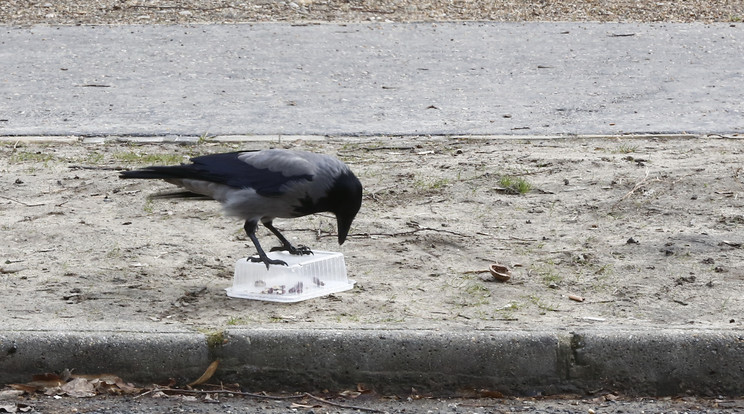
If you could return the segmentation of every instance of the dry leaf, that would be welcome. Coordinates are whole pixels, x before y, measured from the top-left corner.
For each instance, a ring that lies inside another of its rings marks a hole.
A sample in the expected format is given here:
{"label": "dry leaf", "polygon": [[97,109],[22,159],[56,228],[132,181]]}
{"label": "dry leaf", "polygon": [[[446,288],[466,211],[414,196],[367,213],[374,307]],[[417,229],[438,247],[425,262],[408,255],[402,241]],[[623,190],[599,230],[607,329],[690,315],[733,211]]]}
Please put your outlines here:
{"label": "dry leaf", "polygon": [[51,373],[47,373],[45,374],[33,375],[31,382],[27,383],[27,385],[32,386],[39,388],[47,388],[60,386],[64,384],[65,382],[59,375]]}
{"label": "dry leaf", "polygon": [[479,391],[478,389],[478,397],[483,398],[504,398],[504,394],[499,391],[493,390],[484,389],[480,389]]}
{"label": "dry leaf", "polygon": [[76,378],[71,381],[61,386],[60,388],[63,392],[72,397],[79,398],[91,397],[96,395],[96,389],[92,382],[89,381],[84,378]]}
{"label": "dry leaf", "polygon": [[47,387],[49,388],[44,388],[39,391],[43,391],[44,395],[58,397],[59,395],[64,393],[61,389],[60,387]]}
{"label": "dry leaf", "polygon": [[292,403],[290,406],[290,408],[303,408],[310,409],[315,407],[316,406],[303,404],[296,403]]}
{"label": "dry leaf", "polygon": [[38,389],[38,387],[32,385],[26,384],[9,384],[10,387],[14,390],[16,390],[24,392],[30,394],[35,393]]}
{"label": "dry leaf", "polygon": [[357,396],[361,395],[361,392],[356,391],[352,390],[346,390],[341,392],[340,391],[339,395],[344,397],[353,399],[359,397]]}
{"label": "dry leaf", "polygon": [[114,383],[123,393],[128,394],[135,394],[140,392],[141,390],[140,388],[136,387],[131,383],[127,383],[117,377],[118,380]]}
{"label": "dry leaf", "polygon": [[124,382],[120,377],[112,374],[100,374],[96,375],[74,375],[73,378],[83,378],[90,381],[98,393],[125,394],[131,394],[138,393],[140,389],[129,383]]}
{"label": "dry leaf", "polygon": [[212,377],[216,371],[219,365],[220,360],[216,360],[211,363],[204,373],[195,381],[187,385],[190,386],[199,385],[204,383],[208,381]]}
{"label": "dry leaf", "polygon": [[109,374],[103,373],[105,374],[74,374],[70,375],[70,379],[78,378],[82,378],[91,381],[98,380],[107,382],[113,385],[117,380],[121,380],[119,377],[113,374]]}
{"label": "dry leaf", "polygon": [[169,378],[167,382],[157,383],[156,384],[158,387],[163,388],[171,388],[177,384],[177,382],[175,378]]}

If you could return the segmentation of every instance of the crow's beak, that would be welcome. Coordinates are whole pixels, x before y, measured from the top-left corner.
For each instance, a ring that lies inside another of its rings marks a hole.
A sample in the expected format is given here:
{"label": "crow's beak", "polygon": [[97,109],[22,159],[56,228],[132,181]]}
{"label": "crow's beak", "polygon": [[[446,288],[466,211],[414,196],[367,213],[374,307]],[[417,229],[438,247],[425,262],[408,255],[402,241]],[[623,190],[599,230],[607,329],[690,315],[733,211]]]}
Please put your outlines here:
{"label": "crow's beak", "polygon": [[338,240],[339,245],[342,245],[346,239],[352,222],[354,217],[348,218],[341,216],[337,216]]}

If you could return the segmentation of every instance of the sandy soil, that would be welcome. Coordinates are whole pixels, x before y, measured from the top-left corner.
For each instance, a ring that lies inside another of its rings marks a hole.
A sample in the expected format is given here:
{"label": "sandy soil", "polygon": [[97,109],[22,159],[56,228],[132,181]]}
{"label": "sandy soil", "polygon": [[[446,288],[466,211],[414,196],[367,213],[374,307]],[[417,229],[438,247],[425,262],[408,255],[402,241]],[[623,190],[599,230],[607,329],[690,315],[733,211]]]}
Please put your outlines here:
{"label": "sandy soil", "polygon": [[[579,326],[643,326],[742,327],[744,308],[744,274],[741,156],[744,146],[740,140],[710,138],[674,139],[661,137],[586,139],[451,139],[395,137],[289,143],[281,146],[334,154],[347,161],[365,185],[364,203],[348,241],[343,247],[350,277],[358,282],[354,290],[291,305],[227,298],[235,260],[254,252],[239,221],[223,216],[217,202],[148,199],[153,194],[174,188],[163,182],[119,180],[115,169],[184,161],[190,156],[229,150],[267,148],[270,143],[175,145],[3,143],[0,147],[0,281],[5,317],[32,325],[59,318],[79,321],[184,324],[203,329],[283,323],[305,326],[463,327],[489,329],[532,329]],[[314,216],[275,223],[295,242],[320,250],[337,250],[333,216]],[[497,261],[510,267],[514,277],[506,283],[492,281],[484,270]],[[524,180],[533,187],[523,195],[508,190],[504,176]],[[258,236],[268,248],[276,243],[263,228]],[[583,303],[570,299],[569,295],[582,296]]]}

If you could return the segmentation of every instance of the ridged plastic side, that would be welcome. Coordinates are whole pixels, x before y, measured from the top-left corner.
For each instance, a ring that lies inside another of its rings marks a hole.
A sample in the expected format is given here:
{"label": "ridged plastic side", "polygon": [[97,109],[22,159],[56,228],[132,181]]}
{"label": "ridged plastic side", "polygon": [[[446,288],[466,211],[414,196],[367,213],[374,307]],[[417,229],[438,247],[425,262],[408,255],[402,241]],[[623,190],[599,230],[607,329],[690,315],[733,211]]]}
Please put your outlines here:
{"label": "ridged plastic side", "polygon": [[241,298],[279,302],[295,302],[326,295],[351,289],[355,282],[348,280],[344,258],[342,253],[316,251],[313,255],[299,256],[294,256],[284,252],[269,252],[269,258],[286,261],[289,266],[275,265],[270,265],[268,271],[262,262],[252,262],[246,259],[239,259],[236,264],[232,288],[226,289],[228,296]]}

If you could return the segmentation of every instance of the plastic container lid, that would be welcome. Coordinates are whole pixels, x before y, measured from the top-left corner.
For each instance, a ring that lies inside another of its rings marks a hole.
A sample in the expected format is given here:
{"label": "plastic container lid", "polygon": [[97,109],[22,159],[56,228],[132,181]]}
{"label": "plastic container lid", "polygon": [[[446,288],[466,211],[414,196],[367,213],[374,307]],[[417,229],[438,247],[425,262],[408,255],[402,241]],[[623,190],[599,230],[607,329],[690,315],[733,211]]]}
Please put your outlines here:
{"label": "plastic container lid", "polygon": [[226,289],[228,296],[232,297],[277,302],[296,302],[348,290],[353,288],[355,281],[348,279],[343,254],[336,252],[313,251],[314,255],[292,255],[287,252],[281,251],[267,253],[270,258],[285,261],[289,266],[275,265],[270,265],[268,270],[263,262],[252,262],[244,258],[236,262],[234,277],[232,287]]}

